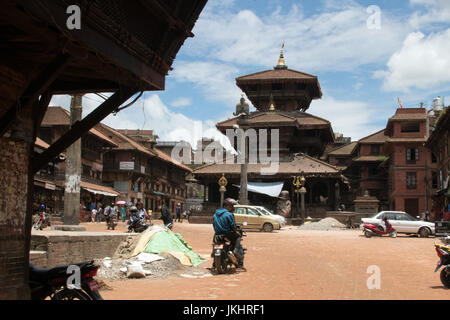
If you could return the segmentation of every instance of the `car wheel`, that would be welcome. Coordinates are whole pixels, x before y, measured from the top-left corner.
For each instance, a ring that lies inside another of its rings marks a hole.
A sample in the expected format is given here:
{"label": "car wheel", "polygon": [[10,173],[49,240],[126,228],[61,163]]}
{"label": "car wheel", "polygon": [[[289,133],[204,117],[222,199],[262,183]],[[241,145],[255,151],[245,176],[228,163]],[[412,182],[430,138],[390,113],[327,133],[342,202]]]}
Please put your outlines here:
{"label": "car wheel", "polygon": [[422,238],[428,238],[431,233],[430,229],[429,229],[426,227],[422,227],[419,231],[419,236]]}
{"label": "car wheel", "polygon": [[265,223],[263,226],[263,231],[266,232],[272,232],[273,230],[273,225],[269,223]]}

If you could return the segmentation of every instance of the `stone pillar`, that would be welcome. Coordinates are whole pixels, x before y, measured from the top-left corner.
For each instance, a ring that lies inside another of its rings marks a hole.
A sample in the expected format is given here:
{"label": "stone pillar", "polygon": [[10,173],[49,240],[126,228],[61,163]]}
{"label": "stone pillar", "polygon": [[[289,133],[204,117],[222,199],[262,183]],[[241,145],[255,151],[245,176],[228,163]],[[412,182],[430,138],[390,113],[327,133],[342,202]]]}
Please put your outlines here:
{"label": "stone pillar", "polygon": [[[79,139],[70,146],[67,150],[65,178],[64,209],[64,220],[63,218],[64,225],[79,225],[80,201],[80,194],[81,172],[82,167],[81,164],[81,139]],[[70,122],[71,126],[76,122],[82,119],[82,95],[72,95]]]}
{"label": "stone pillar", "polygon": [[0,300],[12,299],[17,300],[30,298],[28,283],[28,270],[31,230],[31,223],[33,207],[33,175],[31,167],[35,136],[35,129],[33,117],[30,110],[22,110],[10,131],[6,132],[4,136],[0,138],[0,185],[2,186],[0,194]]}
{"label": "stone pillar", "polygon": [[244,163],[241,164],[240,181],[240,183],[239,204],[246,205],[248,204],[248,179],[247,175],[248,169],[248,145],[246,136],[244,134]]}

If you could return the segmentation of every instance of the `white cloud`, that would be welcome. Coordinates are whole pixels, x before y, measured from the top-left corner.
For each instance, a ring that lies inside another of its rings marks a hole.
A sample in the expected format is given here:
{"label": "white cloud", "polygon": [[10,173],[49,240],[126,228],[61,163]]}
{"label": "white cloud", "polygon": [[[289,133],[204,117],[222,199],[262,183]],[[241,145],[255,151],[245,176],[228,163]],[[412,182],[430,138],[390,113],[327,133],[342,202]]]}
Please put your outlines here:
{"label": "white cloud", "polygon": [[179,82],[189,82],[201,90],[207,99],[213,102],[222,102],[234,107],[239,100],[240,99],[241,91],[235,84],[235,79],[239,74],[238,69],[232,65],[220,63],[197,61],[193,62],[181,61],[177,61],[176,67],[174,69],[173,78]]}
{"label": "white cloud", "polygon": [[189,106],[193,103],[192,102],[191,98],[181,97],[171,102],[170,105],[174,107],[184,107]]}
{"label": "white cloud", "polygon": [[387,91],[400,91],[409,92],[412,88],[429,89],[444,86],[450,84],[450,57],[448,53],[450,50],[450,29],[439,33],[434,33],[427,36],[420,32],[410,33],[406,38],[401,49],[392,55],[387,64],[388,70],[381,70],[375,73],[375,77],[384,78],[383,88]]}
{"label": "white cloud", "polygon": [[425,8],[427,10],[425,12],[419,11],[414,12],[410,19],[410,23],[414,28],[419,29],[428,25],[439,23],[449,23],[450,19],[450,1],[446,0],[411,0],[410,3],[415,6],[420,6]]}
{"label": "white cloud", "polygon": [[351,70],[356,67],[375,62],[384,62],[399,45],[404,37],[408,32],[408,27],[401,20],[390,18],[387,12],[382,12],[382,22],[380,30],[372,30],[367,28],[366,22],[370,15],[366,12],[366,8],[350,1],[344,7],[336,8],[330,4],[328,11],[309,17],[304,17],[298,6],[293,5],[287,13],[277,10],[266,16],[259,16],[251,10],[242,10],[236,13],[227,11],[228,15],[219,11],[209,11],[202,15],[196,25],[194,31],[196,37],[189,42],[183,52],[193,56],[202,55],[209,59],[215,59],[223,62],[248,66],[262,66],[269,69],[276,63],[282,41],[286,41],[286,61],[290,68],[306,71],[334,71]]}
{"label": "white cloud", "polygon": [[380,110],[375,108],[367,103],[358,101],[349,101],[337,100],[332,97],[326,97],[322,99],[313,101],[310,108],[307,112],[316,116],[322,117],[330,122],[335,133],[343,133],[345,137],[351,137],[353,141],[358,140],[373,133],[382,129],[380,126],[374,125],[375,119],[380,117]]}

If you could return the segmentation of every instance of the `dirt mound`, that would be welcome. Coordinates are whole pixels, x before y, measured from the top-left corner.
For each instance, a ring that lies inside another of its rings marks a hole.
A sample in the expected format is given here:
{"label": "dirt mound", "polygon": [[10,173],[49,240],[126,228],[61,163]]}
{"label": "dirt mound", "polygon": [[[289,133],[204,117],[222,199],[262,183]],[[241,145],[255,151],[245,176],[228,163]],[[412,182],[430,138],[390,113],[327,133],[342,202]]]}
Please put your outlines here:
{"label": "dirt mound", "polygon": [[339,230],[346,229],[346,226],[335,219],[330,217],[321,220],[317,222],[307,223],[299,227],[298,228],[298,229],[305,230],[320,230],[324,231],[333,230]]}

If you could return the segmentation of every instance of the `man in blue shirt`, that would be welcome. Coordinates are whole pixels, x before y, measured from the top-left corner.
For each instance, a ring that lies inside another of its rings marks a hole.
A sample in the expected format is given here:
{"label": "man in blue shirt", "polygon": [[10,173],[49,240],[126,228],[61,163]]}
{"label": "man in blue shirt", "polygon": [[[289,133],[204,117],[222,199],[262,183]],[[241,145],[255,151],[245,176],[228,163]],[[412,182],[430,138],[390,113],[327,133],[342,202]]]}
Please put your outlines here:
{"label": "man in blue shirt", "polygon": [[244,251],[241,244],[241,239],[240,235],[237,231],[237,227],[235,221],[233,213],[234,209],[234,205],[238,203],[235,199],[227,198],[224,202],[223,208],[217,209],[213,217],[213,225],[215,233],[215,236],[218,235],[224,236],[231,241],[231,246],[232,252],[238,260],[240,269],[243,268],[244,256]]}

